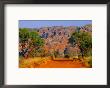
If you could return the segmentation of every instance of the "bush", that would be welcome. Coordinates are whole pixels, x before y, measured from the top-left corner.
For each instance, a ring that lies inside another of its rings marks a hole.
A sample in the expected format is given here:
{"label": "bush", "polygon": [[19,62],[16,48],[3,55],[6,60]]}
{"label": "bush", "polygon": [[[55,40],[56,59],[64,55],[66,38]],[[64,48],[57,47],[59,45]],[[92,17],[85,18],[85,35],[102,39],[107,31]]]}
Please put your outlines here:
{"label": "bush", "polygon": [[[23,57],[29,57],[42,56],[44,41],[37,32],[38,31],[34,31],[33,29],[33,31],[26,28],[22,28],[24,29],[20,29],[19,32],[19,43],[21,43],[20,46],[21,44],[22,48],[20,52],[23,52],[24,56],[23,54]],[[27,49],[27,51],[25,52],[22,50]],[[20,54],[19,55],[20,57]]]}
{"label": "bush", "polygon": [[[79,46],[82,56],[82,57],[87,56],[89,55],[87,54],[92,55],[92,51],[91,53],[92,49],[92,37],[90,33],[89,32],[85,32],[79,31],[81,32],[76,32],[72,34],[69,40],[69,44],[70,42],[73,46],[73,44],[77,44]],[[89,53],[88,54],[88,52],[89,52]]]}

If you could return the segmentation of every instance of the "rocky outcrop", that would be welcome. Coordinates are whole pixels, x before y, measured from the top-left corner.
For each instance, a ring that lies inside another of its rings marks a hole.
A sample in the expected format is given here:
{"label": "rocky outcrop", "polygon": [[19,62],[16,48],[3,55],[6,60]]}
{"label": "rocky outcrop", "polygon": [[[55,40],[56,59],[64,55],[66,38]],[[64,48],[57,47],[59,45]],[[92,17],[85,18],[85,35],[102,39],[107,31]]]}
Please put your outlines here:
{"label": "rocky outcrop", "polygon": [[[45,51],[46,53],[50,53],[57,52],[63,56],[65,49],[68,48],[69,50],[69,52],[72,52],[73,50],[74,54],[75,55],[76,55],[80,52],[78,46],[72,47],[71,46],[68,42],[68,40],[71,36],[71,34],[77,31],[78,31],[77,27],[78,29],[78,27],[74,26],[62,27],[64,26],[54,26],[50,27],[43,27],[35,30],[38,31],[39,35],[45,40],[45,46],[44,44]],[[79,27],[79,30],[79,31],[92,32],[92,27],[89,23],[89,25],[86,25],[82,27]]]}

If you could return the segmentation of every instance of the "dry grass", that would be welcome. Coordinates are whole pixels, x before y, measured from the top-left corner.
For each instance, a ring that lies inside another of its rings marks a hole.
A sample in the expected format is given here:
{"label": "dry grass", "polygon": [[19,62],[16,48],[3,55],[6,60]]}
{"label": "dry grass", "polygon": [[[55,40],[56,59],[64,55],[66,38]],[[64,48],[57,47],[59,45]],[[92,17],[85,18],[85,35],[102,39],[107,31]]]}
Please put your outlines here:
{"label": "dry grass", "polygon": [[91,68],[92,66],[92,56],[88,57],[85,57],[84,59],[85,65]]}
{"label": "dry grass", "polygon": [[84,63],[82,63],[82,61],[77,59],[75,60],[52,60],[51,57],[42,57],[44,58],[38,57],[34,57],[36,58],[32,58],[24,59],[26,58],[19,59],[19,68],[87,68],[85,67],[89,68],[87,67],[91,68],[91,65],[88,63],[91,59],[91,57],[85,57],[84,59]]}
{"label": "dry grass", "polygon": [[27,59],[23,58],[19,60],[19,67],[22,68],[34,68],[38,66],[43,63],[46,63],[47,60],[49,60],[51,59],[47,57],[43,58],[39,57],[34,57],[36,58],[29,58]]}

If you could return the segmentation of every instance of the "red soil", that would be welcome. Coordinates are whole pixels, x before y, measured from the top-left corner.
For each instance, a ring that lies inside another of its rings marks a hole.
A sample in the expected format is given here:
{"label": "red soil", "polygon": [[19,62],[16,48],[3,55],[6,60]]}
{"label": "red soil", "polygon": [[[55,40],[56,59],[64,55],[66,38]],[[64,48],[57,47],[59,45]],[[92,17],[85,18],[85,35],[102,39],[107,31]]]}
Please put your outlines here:
{"label": "red soil", "polygon": [[68,60],[70,61],[64,60],[66,61],[58,60],[51,60],[47,61],[39,65],[38,68],[86,68],[86,67],[82,62],[77,60],[78,61]]}

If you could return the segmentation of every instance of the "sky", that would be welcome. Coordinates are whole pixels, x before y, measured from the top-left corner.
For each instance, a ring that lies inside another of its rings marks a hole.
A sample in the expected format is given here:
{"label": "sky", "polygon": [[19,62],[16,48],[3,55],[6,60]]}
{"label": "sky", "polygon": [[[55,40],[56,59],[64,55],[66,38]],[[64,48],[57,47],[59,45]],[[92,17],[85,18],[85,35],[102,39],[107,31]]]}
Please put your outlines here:
{"label": "sky", "polygon": [[92,24],[92,20],[19,20],[19,28],[38,28],[45,27],[58,26],[83,26],[87,24]]}

